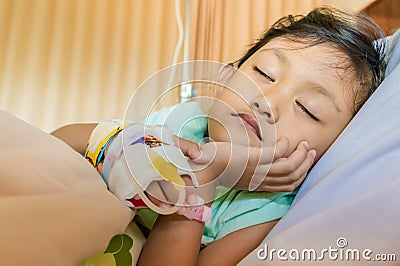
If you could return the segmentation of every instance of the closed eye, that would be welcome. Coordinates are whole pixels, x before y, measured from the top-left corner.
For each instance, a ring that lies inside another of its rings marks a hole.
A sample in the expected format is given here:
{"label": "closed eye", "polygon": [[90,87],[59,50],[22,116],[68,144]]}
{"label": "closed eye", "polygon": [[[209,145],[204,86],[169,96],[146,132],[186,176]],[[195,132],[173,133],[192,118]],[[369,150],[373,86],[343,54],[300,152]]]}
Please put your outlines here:
{"label": "closed eye", "polygon": [[271,82],[275,82],[275,80],[268,75],[256,66],[253,66],[253,70],[265,78],[269,81]]}
{"label": "closed eye", "polygon": [[309,111],[306,107],[296,100],[295,102],[298,107],[300,108],[303,113],[312,119],[318,122],[321,120],[318,118]]}

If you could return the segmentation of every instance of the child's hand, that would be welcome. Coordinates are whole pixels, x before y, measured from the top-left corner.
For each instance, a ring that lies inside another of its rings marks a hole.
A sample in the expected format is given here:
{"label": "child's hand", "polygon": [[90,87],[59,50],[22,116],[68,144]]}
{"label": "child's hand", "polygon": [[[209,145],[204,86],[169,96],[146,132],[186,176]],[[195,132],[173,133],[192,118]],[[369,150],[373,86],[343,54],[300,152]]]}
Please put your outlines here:
{"label": "child's hand", "polygon": [[206,153],[202,152],[202,151],[197,143],[174,136],[174,141],[176,146],[179,147],[183,154],[188,157],[193,161],[199,164],[204,164],[208,163],[211,159],[211,157]]}
{"label": "child's hand", "polygon": [[193,172],[200,186],[196,188],[187,182],[188,186],[186,189],[188,195],[194,194],[200,197],[207,203],[212,201],[215,193],[215,189],[219,182],[217,178],[222,172],[225,167],[227,159],[222,156],[216,158],[215,153],[215,147],[214,143],[210,143],[203,145],[201,150],[197,143],[174,136],[174,142],[181,150],[184,155],[190,158],[189,162]]}
{"label": "child's hand", "polygon": [[257,165],[257,161],[260,156],[256,154],[267,154],[270,147],[256,148],[252,147],[251,152],[256,156],[250,157],[249,164],[243,176],[239,181],[235,188],[240,189],[246,189],[260,191],[282,192],[293,191],[301,184],[314,162],[316,151],[308,149],[308,144],[304,141],[299,143],[294,151],[284,157],[288,153],[289,141],[286,136],[278,140],[272,164],[269,156],[261,155],[260,161]]}
{"label": "child's hand", "polygon": [[315,156],[315,150],[308,150],[308,146],[306,142],[301,142],[293,152],[286,157],[282,157],[288,152],[289,142],[287,138],[283,137],[277,142],[276,147],[268,146],[262,148],[254,147],[249,147],[223,142],[204,144],[201,149],[196,143],[178,138],[176,140],[177,144],[185,155],[189,157],[197,164],[204,167],[209,164],[207,168],[200,172],[200,176],[207,177],[201,183],[209,182],[219,176],[228,165],[229,167],[219,179],[221,184],[230,187],[234,186],[237,189],[245,189],[261,191],[268,191],[277,192],[292,191],[298,187],[304,179],[314,162]]}
{"label": "child's hand", "polygon": [[244,148],[237,147],[234,149],[243,150],[242,152],[235,152],[243,157],[247,156],[246,149],[249,149],[249,159],[241,177],[234,187],[236,189],[244,189],[249,190],[279,192],[293,191],[299,186],[306,176],[314,161],[315,155],[315,150],[308,150],[308,145],[304,142],[299,143],[295,150],[286,157],[282,157],[288,153],[289,141],[285,136],[276,143],[275,151],[273,146],[268,146],[260,148],[256,147]]}

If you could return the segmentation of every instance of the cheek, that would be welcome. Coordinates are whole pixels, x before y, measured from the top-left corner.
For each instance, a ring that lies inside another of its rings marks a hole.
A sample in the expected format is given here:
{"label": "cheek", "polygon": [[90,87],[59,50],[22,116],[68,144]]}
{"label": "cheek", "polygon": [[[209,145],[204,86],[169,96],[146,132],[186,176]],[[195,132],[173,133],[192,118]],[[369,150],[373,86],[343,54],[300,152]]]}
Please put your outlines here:
{"label": "cheek", "polygon": [[291,124],[286,126],[277,126],[277,138],[283,136],[287,136],[289,139],[289,147],[284,157],[286,157],[293,153],[296,149],[300,142],[307,141],[310,149],[314,149],[317,151],[316,160],[326,151],[329,146],[333,141],[335,137],[327,130],[323,130],[314,126],[310,126],[306,127],[303,125]]}
{"label": "cheek", "polygon": [[317,158],[319,159],[327,150],[337,138],[341,133],[350,121],[352,116],[350,114],[343,115],[340,117],[335,118],[337,119],[332,119],[332,121],[329,125],[329,127],[323,128],[315,132],[314,135],[316,140],[315,147],[317,151]]}
{"label": "cheek", "polygon": [[294,151],[299,143],[302,141],[307,141],[309,145],[309,149],[313,149],[317,152],[315,160],[316,162],[323,155],[332,144],[340,133],[341,129],[325,129],[318,128],[316,129],[312,129],[301,131],[299,131],[295,134],[289,135],[290,147],[290,151]]}
{"label": "cheek", "polygon": [[350,109],[342,108],[342,113],[339,115],[335,114],[324,118],[325,123],[315,123],[307,118],[286,115],[286,116],[281,115],[281,117],[276,126],[277,138],[286,135],[289,139],[289,148],[286,155],[290,155],[297,147],[301,141],[307,141],[309,145],[309,149],[315,149],[317,153],[315,162],[323,155],[343,130],[351,119],[351,114]]}
{"label": "cheek", "polygon": [[238,125],[234,123],[234,121],[229,122],[224,126],[220,123],[212,119],[209,119],[208,126],[208,132],[210,139],[216,142],[228,142],[236,144],[245,146],[260,147],[261,143],[255,136],[249,135],[243,127]]}
{"label": "cheek", "polygon": [[214,141],[228,141],[229,137],[225,128],[218,122],[213,119],[209,119],[208,122],[208,134],[210,138]]}
{"label": "cheek", "polygon": [[291,123],[284,125],[282,123],[278,123],[276,126],[276,138],[278,141],[280,137],[286,136],[289,140],[289,147],[284,157],[288,157],[296,148],[299,143],[303,140],[308,140],[306,139],[307,135],[304,131],[303,133],[298,126],[298,125]]}
{"label": "cheek", "polygon": [[316,150],[316,156],[315,161],[319,160],[319,159],[326,151],[333,142],[335,138],[330,139],[326,138],[323,139],[323,140],[316,143],[312,143],[310,144],[310,148],[312,148]]}
{"label": "cheek", "polygon": [[243,95],[240,95],[228,89],[225,89],[218,95],[217,100],[219,103],[219,105],[224,105],[223,109],[229,110],[227,111],[230,112],[241,112],[245,111],[249,112],[251,111],[250,106],[250,101],[245,98],[243,98]]}

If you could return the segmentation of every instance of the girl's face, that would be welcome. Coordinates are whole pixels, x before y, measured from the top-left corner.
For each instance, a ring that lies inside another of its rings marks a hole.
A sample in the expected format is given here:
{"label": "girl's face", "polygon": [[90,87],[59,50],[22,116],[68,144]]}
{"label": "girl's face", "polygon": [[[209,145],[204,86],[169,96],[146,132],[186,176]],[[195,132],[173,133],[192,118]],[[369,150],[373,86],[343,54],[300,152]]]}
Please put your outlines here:
{"label": "girl's face", "polygon": [[[272,40],[249,58],[239,69],[254,81],[263,94],[256,96],[247,103],[235,93],[227,89],[223,90],[218,97],[219,101],[224,103],[231,108],[214,108],[212,116],[217,119],[209,119],[209,136],[215,141],[227,141],[242,145],[259,146],[266,143],[272,144],[261,132],[261,127],[274,125],[275,129],[276,139],[285,135],[289,138],[290,146],[288,153],[293,151],[299,142],[304,140],[309,143],[309,148],[317,151],[317,159],[323,154],[347,124],[353,116],[352,109],[352,100],[354,88],[356,85],[354,73],[348,69],[337,67],[344,55],[333,48],[326,45],[319,45],[311,47],[278,38]],[[234,132],[243,132],[238,136],[232,137]]]}

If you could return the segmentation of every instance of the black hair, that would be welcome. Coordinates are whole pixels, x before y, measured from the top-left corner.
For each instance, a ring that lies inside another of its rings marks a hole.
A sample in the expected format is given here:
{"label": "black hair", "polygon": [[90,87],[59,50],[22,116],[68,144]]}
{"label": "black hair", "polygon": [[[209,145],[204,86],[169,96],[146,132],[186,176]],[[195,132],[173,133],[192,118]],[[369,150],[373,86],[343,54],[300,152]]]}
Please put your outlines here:
{"label": "black hair", "polygon": [[301,43],[307,46],[311,46],[325,44],[329,45],[345,55],[346,66],[338,64],[336,67],[347,68],[351,69],[358,79],[358,85],[354,92],[354,114],[358,111],[383,80],[386,66],[384,58],[384,42],[376,42],[376,40],[384,37],[384,32],[375,21],[363,13],[351,14],[334,8],[326,7],[321,7],[313,10],[306,15],[288,16],[282,18],[275,22],[249,49],[237,62],[239,67],[250,57],[271,40],[280,37],[297,43]]}

